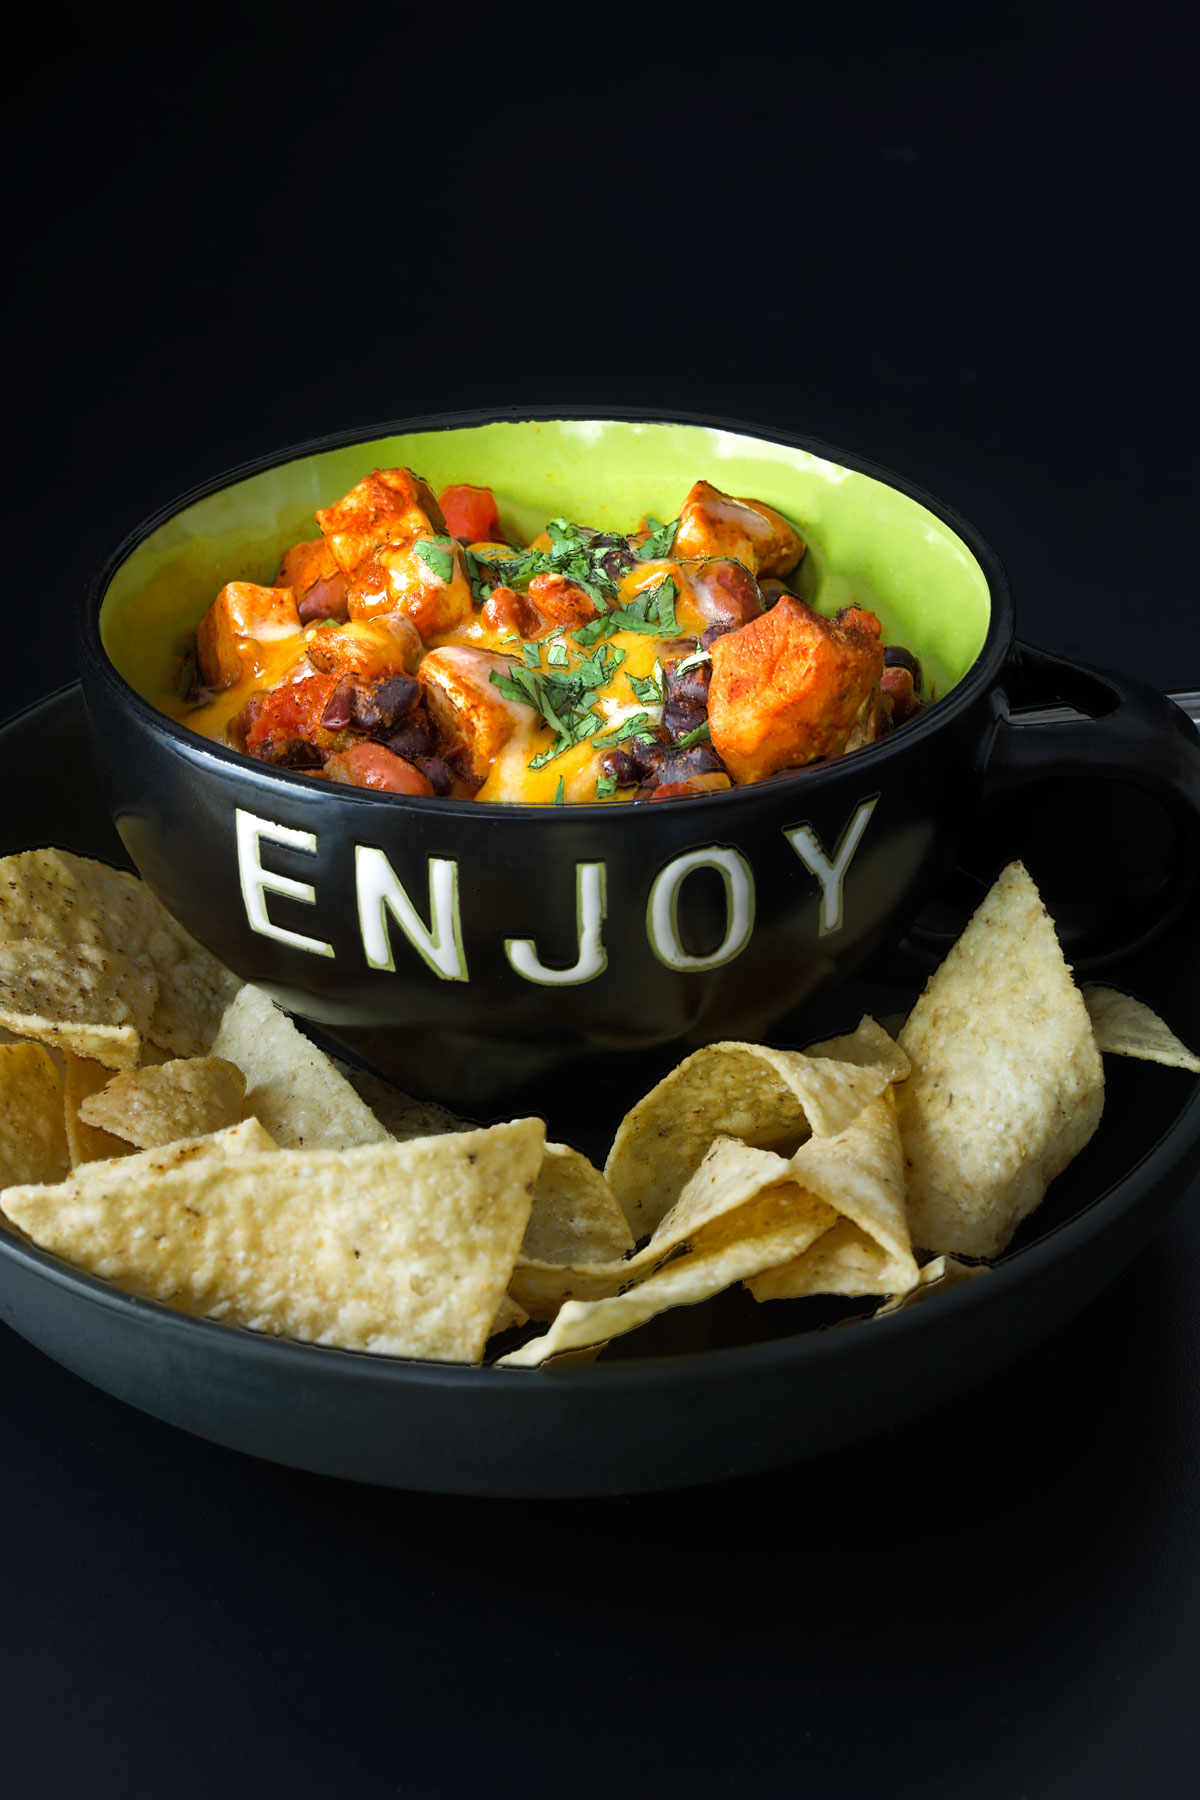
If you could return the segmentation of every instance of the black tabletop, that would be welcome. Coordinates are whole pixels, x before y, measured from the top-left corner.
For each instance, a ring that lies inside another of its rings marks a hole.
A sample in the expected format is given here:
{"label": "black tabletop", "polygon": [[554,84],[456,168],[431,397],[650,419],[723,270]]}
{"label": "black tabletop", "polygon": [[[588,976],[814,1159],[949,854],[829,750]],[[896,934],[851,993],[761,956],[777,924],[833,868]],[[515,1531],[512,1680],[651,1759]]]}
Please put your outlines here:
{"label": "black tabletop", "polygon": [[[867,55],[725,27],[735,44],[648,35],[486,46],[464,63],[453,30],[400,43],[385,79],[382,46],[241,44],[238,60],[201,67],[182,43],[47,61],[10,95],[12,292],[8,609],[0,665],[0,716],[72,677],[72,612],[86,574],[118,536],[177,492],[256,453],[346,426],[471,404],[610,402],[732,415],[807,432],[901,470],[973,519],[1011,568],[1024,637],[1174,689],[1200,687],[1200,615],[1193,596],[1195,464],[1189,395],[1187,89],[1168,11],[1106,9],[1079,36],[1045,23],[964,37],[906,27]],[[1040,1350],[965,1399],[879,1441],[789,1471],[717,1488],[590,1503],[474,1502],[355,1488],[260,1463],[174,1431],[111,1400],[0,1329],[0,1453],[4,1506],[0,1710],[6,1794],[405,1794],[683,1792],[939,1799],[1187,1794],[1200,1750],[1195,1694],[1200,1578],[1200,1211],[1194,1197],[1116,1285]]]}

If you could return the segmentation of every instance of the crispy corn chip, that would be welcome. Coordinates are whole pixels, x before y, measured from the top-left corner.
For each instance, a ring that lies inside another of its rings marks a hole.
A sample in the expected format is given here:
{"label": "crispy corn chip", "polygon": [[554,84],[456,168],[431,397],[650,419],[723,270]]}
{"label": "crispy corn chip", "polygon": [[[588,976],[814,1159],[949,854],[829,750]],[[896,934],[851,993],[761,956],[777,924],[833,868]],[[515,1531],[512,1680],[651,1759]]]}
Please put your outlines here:
{"label": "crispy corn chip", "polygon": [[330,1061],[345,1078],[391,1137],[403,1141],[473,1128],[471,1123],[434,1102],[417,1099],[376,1075],[332,1056]]}
{"label": "crispy corn chip", "polygon": [[18,1183],[60,1181],[69,1167],[61,1083],[55,1064],[46,1050],[36,1043],[19,1043],[0,1047],[0,1188]]}
{"label": "crispy corn chip", "polygon": [[1190,1051],[1150,1007],[1122,992],[1099,984],[1085,984],[1082,991],[1099,1050],[1105,1053],[1114,1053],[1200,1073],[1200,1058]]}
{"label": "crispy corn chip", "polygon": [[488,1335],[494,1337],[507,1330],[527,1324],[529,1316],[517,1302],[507,1293],[502,1296]]}
{"label": "crispy corn chip", "polygon": [[223,1011],[240,984],[237,979],[183,930],[135,875],[57,849],[42,849],[0,859],[0,941],[38,940],[62,946],[77,945],[113,951],[153,970],[159,985],[149,1033],[153,1041],[184,1057],[209,1050]]}
{"label": "crispy corn chip", "polygon": [[903,1152],[891,1092],[870,1103],[845,1131],[836,1138],[811,1138],[790,1161],[791,1176],[841,1215],[836,1225],[798,1260],[756,1276],[747,1284],[758,1301],[821,1294],[852,1296],[907,1291],[919,1278],[907,1228]]}
{"label": "crispy corn chip", "polygon": [[99,1061],[112,1068],[135,1067],[157,995],[157,981],[153,973],[117,952],[78,942],[67,949],[36,939],[23,943],[0,941],[0,1022],[14,1032]]}
{"label": "crispy corn chip", "polygon": [[909,1220],[914,1243],[927,1250],[990,1258],[1005,1247],[1019,1223],[1039,1205],[1049,1183],[1090,1140],[1103,1106],[1103,1068],[1086,1008],[1061,952],[1052,922],[1024,866],[1014,862],[1002,873],[914,1008],[899,1040],[912,1059],[913,1071],[896,1093],[908,1172]]}
{"label": "crispy corn chip", "polygon": [[917,1283],[905,1293],[895,1295],[875,1311],[872,1317],[879,1318],[922,1302],[934,1294],[939,1294],[969,1282],[988,1272],[986,1265],[975,1265],[964,1263],[950,1256],[940,1256],[931,1260],[920,1270]]}
{"label": "crispy corn chip", "polygon": [[[669,1307],[694,1304],[771,1266],[794,1259],[836,1222],[837,1213],[789,1179],[765,1184],[763,1178],[788,1167],[785,1160],[725,1138],[715,1142],[673,1210],[677,1216],[660,1241],[657,1259],[649,1256],[654,1243],[639,1255],[641,1267],[660,1265],[625,1291],[591,1301],[567,1300],[546,1333],[500,1359],[498,1366],[534,1367],[567,1351],[601,1343],[629,1331]],[[669,1250],[683,1235],[688,1246],[672,1257]],[[628,1279],[632,1265],[623,1266]]]}
{"label": "crispy corn chip", "polygon": [[620,1124],[604,1171],[637,1237],[654,1228],[677,1199],[716,1137],[729,1136],[755,1147],[791,1152],[810,1132],[835,1136],[890,1083],[886,1064],[863,1066],[743,1043],[718,1043],[693,1053],[636,1105]]}
{"label": "crispy corn chip", "polygon": [[112,1076],[112,1071],[93,1059],[83,1058],[68,1050],[65,1055],[64,1097],[66,1134],[72,1170],[84,1163],[129,1155],[134,1147],[121,1138],[88,1124],[81,1118],[79,1109],[86,1100],[103,1089]]}
{"label": "crispy corn chip", "polygon": [[177,1060],[115,1075],[102,1090],[83,1100],[79,1109],[81,1121],[144,1149],[214,1133],[248,1116],[244,1075],[230,1062],[211,1056]]}
{"label": "crispy corn chip", "polygon": [[531,1215],[509,1292],[530,1318],[551,1319],[565,1299],[609,1292],[615,1283],[610,1266],[633,1248],[633,1237],[614,1194],[599,1171],[584,1156],[566,1145],[547,1144]]}
{"label": "crispy corn chip", "polygon": [[808,1046],[805,1051],[806,1056],[823,1058],[882,1070],[890,1082],[902,1080],[909,1074],[911,1065],[908,1055],[883,1026],[868,1015],[864,1015],[854,1032]]}
{"label": "crispy corn chip", "polygon": [[[153,1169],[143,1180],[133,1176],[133,1157],[114,1165],[86,1164],[91,1181],[76,1178],[58,1187],[11,1187],[0,1198],[4,1211],[41,1246],[127,1289],[196,1316],[215,1317],[259,1331],[375,1353],[465,1362],[478,1362],[502,1301],[529,1215],[543,1148],[544,1125],[527,1118],[487,1130],[344,1150],[281,1151]],[[97,1186],[96,1173],[111,1166],[119,1178]],[[142,1154],[165,1159],[171,1150]]]}
{"label": "crispy corn chip", "polygon": [[338,1149],[390,1141],[389,1133],[324,1053],[306,1038],[260,987],[244,986],[225,1013],[212,1048],[214,1054],[236,1065],[246,1078],[246,1105],[283,1148]]}

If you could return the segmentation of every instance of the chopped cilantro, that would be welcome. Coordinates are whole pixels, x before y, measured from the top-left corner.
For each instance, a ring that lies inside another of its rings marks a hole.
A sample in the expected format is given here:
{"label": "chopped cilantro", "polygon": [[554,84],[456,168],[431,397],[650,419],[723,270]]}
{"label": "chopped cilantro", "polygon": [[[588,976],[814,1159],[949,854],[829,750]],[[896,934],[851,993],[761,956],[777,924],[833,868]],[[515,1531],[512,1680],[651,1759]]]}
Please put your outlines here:
{"label": "chopped cilantro", "polygon": [[535,642],[523,642],[522,647],[522,654],[526,666],[532,669],[540,669],[540,645]]}
{"label": "chopped cilantro", "polygon": [[653,730],[650,725],[649,715],[645,712],[639,712],[622,721],[614,730],[596,739],[596,748],[606,749],[633,738],[644,743],[651,743],[655,741]]}
{"label": "chopped cilantro", "polygon": [[565,778],[560,776],[554,795],[553,802],[554,806],[563,806],[565,802]]}
{"label": "chopped cilantro", "polygon": [[665,524],[658,521],[647,514],[644,521],[650,528],[650,534],[638,548],[637,554],[641,560],[654,560],[667,557],[673,548],[676,535],[681,521],[678,517]]}
{"label": "chopped cilantro", "polygon": [[547,666],[557,668],[569,666],[569,656],[566,644],[561,637],[550,638],[546,654]]}
{"label": "chopped cilantro", "polygon": [[674,664],[673,671],[676,676],[696,667],[701,666],[712,661],[710,650],[698,647],[696,650]]}
{"label": "chopped cilantro", "polygon": [[444,537],[417,539],[414,547],[416,555],[436,577],[448,585],[453,579],[455,570],[451,539]]}
{"label": "chopped cilantro", "polygon": [[601,776],[597,778],[595,789],[595,797],[600,800],[609,798],[616,791],[619,784],[615,776]]}
{"label": "chopped cilantro", "polygon": [[644,705],[662,705],[665,699],[664,686],[664,671],[660,660],[656,658],[652,673],[646,677],[628,676],[629,684],[636,698]]}
{"label": "chopped cilantro", "polygon": [[680,739],[677,747],[681,750],[685,750],[699,743],[711,741],[711,736],[709,723],[706,719],[700,725]]}

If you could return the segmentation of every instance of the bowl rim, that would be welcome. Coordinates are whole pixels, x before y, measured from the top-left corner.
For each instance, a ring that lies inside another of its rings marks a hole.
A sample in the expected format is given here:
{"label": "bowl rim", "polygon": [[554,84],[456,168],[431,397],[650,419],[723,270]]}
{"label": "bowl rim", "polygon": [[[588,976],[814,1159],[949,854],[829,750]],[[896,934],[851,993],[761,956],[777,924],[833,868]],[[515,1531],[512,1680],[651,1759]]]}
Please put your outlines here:
{"label": "bowl rim", "polygon": [[[811,768],[803,768],[748,787],[783,798],[859,771],[866,756],[875,770],[962,716],[997,679],[1015,638],[1015,610],[1010,579],[1001,558],[974,525],[949,505],[905,477],[868,458],[805,435],[728,417],[668,409],[576,404],[471,408],[441,412],[337,431],[252,458],[202,482],[156,509],[116,543],[87,583],[77,615],[77,646],[85,698],[92,678],[100,681],[147,726],[194,760],[275,791],[281,781],[300,800],[305,793],[372,809],[382,803],[444,818],[451,814],[482,819],[554,817],[561,809],[547,803],[486,801],[389,794],[330,783],[303,772],[263,765],[176,722],[136,692],[109,657],[100,634],[100,613],[116,571],[151,534],[191,505],[251,477],[295,461],[381,438],[505,423],[596,422],[690,426],[732,433],[795,449],[880,482],[925,508],[960,537],[984,573],[990,601],[988,628],[978,656],[948,695],[885,741]],[[592,801],[569,803],[572,818],[654,817],[654,808]],[[679,797],[676,803],[696,808],[725,803],[748,792],[746,786],[719,792]]]}

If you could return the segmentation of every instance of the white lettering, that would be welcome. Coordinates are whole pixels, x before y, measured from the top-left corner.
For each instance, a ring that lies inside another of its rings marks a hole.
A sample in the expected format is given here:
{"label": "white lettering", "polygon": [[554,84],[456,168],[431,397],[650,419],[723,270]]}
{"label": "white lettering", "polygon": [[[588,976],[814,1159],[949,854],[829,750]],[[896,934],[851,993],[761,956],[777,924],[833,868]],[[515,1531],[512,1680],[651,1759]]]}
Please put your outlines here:
{"label": "white lettering", "polygon": [[[688,971],[710,969],[732,961],[744,949],[754,927],[755,891],[753,872],[745,858],[733,848],[708,847],[680,855],[664,867],[653,881],[647,909],[647,932],[654,955],[669,968]],[[725,890],[727,922],[723,939],[714,951],[703,955],[691,955],[681,943],[678,926],[679,893],[683,882],[693,871],[710,867],[720,874]]]}
{"label": "white lettering", "polygon": [[318,847],[315,833],[285,827],[263,819],[237,808],[235,812],[236,837],[240,883],[247,920],[252,930],[261,935],[317,955],[333,957],[335,953],[330,943],[289,930],[276,924],[268,917],[265,897],[268,891],[284,895],[307,904],[316,904],[316,894],[313,885],[264,870],[261,864],[260,846],[263,840],[315,855]]}
{"label": "white lettering", "polygon": [[367,962],[371,968],[394,971],[395,964],[388,926],[388,914],[397,921],[405,937],[430,968],[443,980],[469,980],[462,940],[457,863],[451,859],[430,858],[428,862],[430,925],[426,926],[381,849],[357,845],[355,851],[357,900],[360,930]]}
{"label": "white lettering", "polygon": [[606,864],[599,862],[576,864],[576,897],[578,956],[576,962],[567,969],[548,968],[539,958],[534,939],[506,939],[504,948],[510,964],[522,978],[538,984],[555,986],[578,985],[589,981],[601,974],[607,965],[607,953],[602,940],[603,925],[606,915]]}
{"label": "white lettering", "polygon": [[784,830],[784,835],[799,858],[820,883],[822,896],[818,935],[824,935],[840,930],[843,923],[843,883],[851,862],[864,834],[879,797],[875,795],[859,803],[840,839],[831,861],[812,825],[806,824]]}

